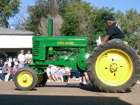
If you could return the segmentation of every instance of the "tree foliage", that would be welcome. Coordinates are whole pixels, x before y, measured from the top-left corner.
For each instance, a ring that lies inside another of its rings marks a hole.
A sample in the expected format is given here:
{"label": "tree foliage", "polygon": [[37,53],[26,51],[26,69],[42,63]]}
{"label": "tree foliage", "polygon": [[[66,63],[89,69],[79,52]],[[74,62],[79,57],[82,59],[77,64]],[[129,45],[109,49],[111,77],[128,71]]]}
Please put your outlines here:
{"label": "tree foliage", "polygon": [[72,2],[78,1],[82,1],[80,0],[36,0],[34,6],[29,6],[27,11],[28,11],[29,14],[28,21],[26,24],[26,29],[34,32],[37,33],[45,35],[47,34],[47,18],[49,17],[53,18],[54,23],[54,27],[55,27],[53,31],[54,35],[57,36],[55,35],[60,35],[60,31],[58,30],[60,30],[63,19],[62,19],[64,12],[65,14],[65,9],[66,5],[67,5]]}
{"label": "tree foliage", "polygon": [[116,14],[116,18],[117,22],[121,25],[123,31],[126,35],[133,34],[139,31],[140,21],[140,16],[138,12],[134,9],[129,9],[131,10],[128,10],[124,13],[123,13],[120,11],[119,10]]}
{"label": "tree foliage", "polygon": [[19,11],[20,0],[0,0],[0,27],[8,27],[9,24],[8,21],[10,17],[14,17]]}
{"label": "tree foliage", "polygon": [[104,33],[106,27],[105,23],[104,19],[105,21],[106,16],[114,16],[113,10],[115,9],[112,8],[110,9],[106,7],[104,7],[100,9],[96,8],[98,7],[90,6],[90,3],[85,2],[81,2],[79,3],[75,3],[68,6],[67,6],[65,15],[64,16],[64,20],[61,31],[62,31],[63,35],[71,36],[72,35],[82,35],[95,34]]}
{"label": "tree foliage", "polygon": [[131,35],[130,39],[128,40],[129,44],[130,45],[135,49],[139,49],[140,51],[140,46],[139,42],[140,38],[140,32],[139,34],[140,30],[140,27],[139,29],[140,25],[140,16],[138,12],[134,9],[130,9],[130,10],[125,11],[125,13],[120,12],[122,11],[117,11],[116,14],[116,19],[119,24],[120,24],[123,31],[126,36]]}
{"label": "tree foliage", "polygon": [[49,13],[49,7],[48,9],[47,4],[45,0],[38,0],[36,1],[34,6],[29,6],[27,10],[29,16],[26,24],[26,28],[24,29],[37,33],[39,33],[38,26],[42,17],[47,17],[48,11]]}
{"label": "tree foliage", "polygon": [[[129,45],[135,49],[137,50],[140,50],[140,35],[139,34],[135,34],[133,35],[132,35],[129,41]],[[140,52],[140,51],[139,51],[139,52]]]}

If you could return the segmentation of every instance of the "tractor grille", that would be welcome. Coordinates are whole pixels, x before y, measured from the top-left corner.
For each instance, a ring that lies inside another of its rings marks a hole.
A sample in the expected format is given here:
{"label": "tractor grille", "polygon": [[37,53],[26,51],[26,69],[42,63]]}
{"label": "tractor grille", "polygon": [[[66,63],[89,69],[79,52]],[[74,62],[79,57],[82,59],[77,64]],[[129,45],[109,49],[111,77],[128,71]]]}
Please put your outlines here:
{"label": "tractor grille", "polygon": [[38,41],[34,41],[33,44],[33,55],[34,57],[37,56],[35,57],[39,56],[40,52],[39,53],[40,49],[40,42]]}

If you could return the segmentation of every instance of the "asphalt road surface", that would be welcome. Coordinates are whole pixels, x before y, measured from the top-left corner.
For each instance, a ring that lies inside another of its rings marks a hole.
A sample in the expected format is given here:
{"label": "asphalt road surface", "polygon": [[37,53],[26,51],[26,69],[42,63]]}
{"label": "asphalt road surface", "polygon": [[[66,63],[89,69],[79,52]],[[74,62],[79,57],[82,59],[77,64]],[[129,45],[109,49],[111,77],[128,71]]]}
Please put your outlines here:
{"label": "asphalt road surface", "polygon": [[15,87],[14,83],[10,81],[11,82],[0,82],[0,105],[140,105],[140,85],[136,84],[131,90],[130,92],[124,93],[108,93],[100,92],[93,86],[89,85],[83,86],[79,86],[79,84],[77,83],[71,83],[70,85],[66,85],[66,83],[58,82],[52,82],[48,83],[43,87],[39,87],[34,89],[30,91],[20,91]]}

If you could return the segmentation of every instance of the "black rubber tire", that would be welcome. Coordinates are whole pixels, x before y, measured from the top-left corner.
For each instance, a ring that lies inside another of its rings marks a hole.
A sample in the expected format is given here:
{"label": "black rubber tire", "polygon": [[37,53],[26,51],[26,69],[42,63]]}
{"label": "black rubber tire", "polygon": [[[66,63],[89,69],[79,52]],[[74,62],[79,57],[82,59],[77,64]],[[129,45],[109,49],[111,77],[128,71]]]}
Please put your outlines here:
{"label": "black rubber tire", "polygon": [[[106,92],[117,93],[126,92],[130,91],[130,90],[136,83],[138,75],[139,77],[140,71],[140,61],[135,51],[128,45],[123,43],[124,42],[114,41],[109,41],[96,47],[90,55],[88,60],[87,71],[90,80],[93,85],[94,86],[100,90],[101,91]],[[133,65],[133,69],[132,74],[128,81],[123,84],[119,86],[111,86],[107,85],[102,82],[101,82],[96,73],[96,72],[95,68],[96,62],[98,58],[104,51],[108,50],[111,49],[116,49],[120,50],[124,52],[128,55],[129,55],[129,56],[131,60]]]}
{"label": "black rubber tire", "polygon": [[[22,67],[24,68],[19,69],[16,73],[14,77],[14,83],[17,88],[18,89],[24,91],[31,90],[36,86],[38,79],[36,72],[31,68],[26,67]],[[24,72],[27,72],[32,75],[33,81],[30,86],[26,87],[22,86],[18,81],[18,76],[22,73]]]}
{"label": "black rubber tire", "polygon": [[[38,81],[37,85],[35,86],[37,87],[41,87],[45,85],[47,81],[48,77],[46,71],[44,74],[40,74],[43,76],[42,80]],[[38,78],[39,80],[39,77]]]}

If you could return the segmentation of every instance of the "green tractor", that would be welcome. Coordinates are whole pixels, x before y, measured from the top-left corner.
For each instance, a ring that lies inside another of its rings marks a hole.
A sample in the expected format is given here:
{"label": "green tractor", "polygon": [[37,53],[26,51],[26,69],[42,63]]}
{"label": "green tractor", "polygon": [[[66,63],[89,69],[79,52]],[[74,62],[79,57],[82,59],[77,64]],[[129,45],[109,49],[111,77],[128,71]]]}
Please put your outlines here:
{"label": "green tractor", "polygon": [[126,44],[122,41],[109,41],[103,44],[101,44],[97,46],[93,43],[89,42],[88,38],[87,37],[69,36],[68,37],[64,36],[52,36],[52,31],[53,23],[51,18],[49,18],[48,21],[48,36],[34,36],[32,40],[33,45],[32,50],[33,57],[32,62],[32,63],[29,67],[25,67],[20,69],[16,72],[14,82],[16,86],[19,90],[30,90],[34,88],[36,86],[44,86],[47,80],[46,67],[48,67],[48,65],[54,65],[70,67],[78,71],[86,71],[88,74],[90,80],[94,87],[98,88],[100,91],[107,92],[117,93],[118,92],[125,92],[129,91],[136,83],[138,75],[139,77],[140,62],[138,57],[135,51],[127,44]]}

